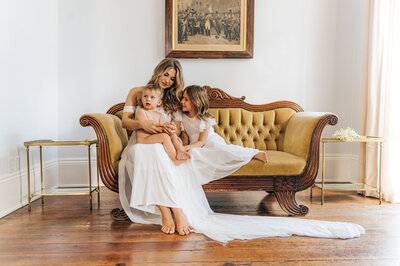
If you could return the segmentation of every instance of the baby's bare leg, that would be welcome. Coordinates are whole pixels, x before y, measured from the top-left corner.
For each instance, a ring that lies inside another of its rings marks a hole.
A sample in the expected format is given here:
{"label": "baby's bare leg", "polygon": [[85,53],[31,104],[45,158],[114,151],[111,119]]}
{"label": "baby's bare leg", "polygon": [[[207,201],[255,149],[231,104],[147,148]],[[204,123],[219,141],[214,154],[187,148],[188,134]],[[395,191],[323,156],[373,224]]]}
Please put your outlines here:
{"label": "baby's bare leg", "polygon": [[170,136],[171,138],[171,140],[176,150],[176,159],[181,160],[186,160],[191,158],[191,156],[189,152],[185,151],[182,141],[176,134],[174,134]]}
{"label": "baby's bare leg", "polygon": [[167,234],[171,234],[175,233],[175,223],[172,217],[171,210],[170,208],[163,206],[157,205],[157,206],[160,210],[162,214],[162,226],[161,231]]}
{"label": "baby's bare leg", "polygon": [[175,165],[179,165],[183,163],[185,161],[176,159],[176,151],[172,143],[171,139],[169,135],[165,133],[156,133],[158,134],[153,134],[149,136],[142,139],[137,139],[137,143],[148,144],[161,143],[163,146],[167,154],[174,163]]}

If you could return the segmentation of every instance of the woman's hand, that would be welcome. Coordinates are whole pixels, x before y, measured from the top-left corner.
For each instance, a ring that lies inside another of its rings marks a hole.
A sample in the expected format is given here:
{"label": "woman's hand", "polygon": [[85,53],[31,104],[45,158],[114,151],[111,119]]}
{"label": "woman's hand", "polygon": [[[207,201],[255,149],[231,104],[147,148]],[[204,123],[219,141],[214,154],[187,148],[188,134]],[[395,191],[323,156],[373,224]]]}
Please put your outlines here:
{"label": "woman's hand", "polygon": [[166,122],[165,124],[164,122],[163,128],[163,132],[167,133],[168,135],[172,135],[176,133],[177,132],[177,128],[175,124],[172,122]]}
{"label": "woman's hand", "polygon": [[163,130],[163,126],[160,124],[156,122],[149,120],[142,120],[141,123],[141,128],[145,131],[152,134],[161,133]]}

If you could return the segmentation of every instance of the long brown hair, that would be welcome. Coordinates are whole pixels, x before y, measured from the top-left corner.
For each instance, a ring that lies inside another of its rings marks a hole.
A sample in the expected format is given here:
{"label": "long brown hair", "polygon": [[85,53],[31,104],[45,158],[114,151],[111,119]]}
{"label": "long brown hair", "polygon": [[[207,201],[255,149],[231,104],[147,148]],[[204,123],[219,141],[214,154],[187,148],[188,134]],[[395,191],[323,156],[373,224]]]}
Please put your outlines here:
{"label": "long brown hair", "polygon": [[207,92],[205,88],[197,85],[193,85],[186,87],[184,90],[187,94],[195,109],[196,115],[199,119],[203,120],[207,120],[207,118],[213,118],[213,117],[208,111],[209,106],[209,102]]}
{"label": "long brown hair", "polygon": [[176,71],[176,75],[175,80],[173,85],[169,88],[164,89],[164,94],[162,100],[163,104],[163,108],[167,114],[174,115],[172,114],[180,109],[180,99],[184,85],[183,73],[181,65],[178,60],[171,58],[164,58],[155,68],[153,74],[151,78],[147,84],[153,84],[158,86],[159,77],[163,74],[170,69],[174,69]]}

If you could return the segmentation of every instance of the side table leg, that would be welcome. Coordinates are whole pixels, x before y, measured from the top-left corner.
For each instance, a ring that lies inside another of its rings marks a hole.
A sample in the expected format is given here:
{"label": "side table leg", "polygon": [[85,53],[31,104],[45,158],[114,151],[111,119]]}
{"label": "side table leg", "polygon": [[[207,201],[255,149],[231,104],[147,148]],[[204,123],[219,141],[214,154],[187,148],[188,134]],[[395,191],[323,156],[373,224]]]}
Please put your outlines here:
{"label": "side table leg", "polygon": [[322,146],[322,176],[321,193],[321,205],[325,204],[324,203],[324,186],[325,170],[325,144],[323,141]]}
{"label": "side table leg", "polygon": [[43,189],[43,165],[42,160],[43,162],[42,157],[42,146],[40,146],[40,166],[41,182],[41,201],[43,206],[44,202]]}
{"label": "side table leg", "polygon": [[379,204],[382,204],[382,176],[381,172],[382,164],[382,154],[383,142],[380,142],[380,149],[379,153],[380,157],[379,166]]}
{"label": "side table leg", "polygon": [[31,202],[30,185],[30,172],[29,155],[29,146],[26,147],[27,157],[27,177],[28,185],[27,183],[28,187],[28,210],[30,213],[31,209]]}
{"label": "side table leg", "polygon": [[97,180],[97,184],[98,200],[98,206],[100,203],[100,196],[99,181],[99,163],[98,158],[99,160],[98,151],[98,143],[96,143],[96,164]]}
{"label": "side table leg", "polygon": [[365,158],[364,173],[364,179],[363,181],[364,185],[363,195],[364,199],[366,196],[366,192],[367,176],[367,172],[368,156],[368,142],[365,142],[365,155],[363,156],[365,156],[364,160]]}
{"label": "side table leg", "polygon": [[88,145],[88,160],[89,176],[89,192],[90,206],[90,210],[92,210],[92,195],[91,178],[91,160],[90,155],[91,157],[90,152],[90,145]]}

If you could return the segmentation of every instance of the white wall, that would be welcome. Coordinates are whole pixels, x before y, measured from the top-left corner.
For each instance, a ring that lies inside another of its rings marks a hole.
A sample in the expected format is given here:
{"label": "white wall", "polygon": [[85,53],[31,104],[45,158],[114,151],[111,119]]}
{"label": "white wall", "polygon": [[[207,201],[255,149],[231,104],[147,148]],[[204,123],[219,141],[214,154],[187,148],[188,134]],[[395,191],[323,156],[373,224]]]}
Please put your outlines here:
{"label": "white wall", "polygon": [[[339,115],[339,122],[336,127],[326,129],[324,135],[329,136],[338,128],[350,126],[359,129],[359,87],[363,0],[331,0],[327,1],[311,0],[284,0],[280,1],[262,0],[255,3],[254,59],[180,59],[183,66],[186,84],[210,85],[221,88],[234,96],[246,96],[249,103],[260,104],[278,100],[289,100],[299,103],[305,110],[316,111],[330,111]],[[128,91],[131,87],[144,85],[150,77],[154,66],[164,57],[164,1],[133,1],[125,0],[113,1],[105,0],[89,1],[72,0],[60,1],[59,8],[59,137],[63,139],[81,139],[94,136],[92,130],[80,127],[78,120],[81,114],[92,112],[104,112],[113,104],[124,101]],[[327,152],[343,158],[357,154],[358,146],[345,145],[340,147],[330,146]],[[83,152],[70,151],[58,151],[61,160],[85,156]],[[357,161],[353,159],[355,168]]]}
{"label": "white wall", "polygon": [[[40,138],[53,138],[67,140],[79,140],[95,136],[93,130],[79,126],[79,118],[83,113],[104,112],[115,103],[123,102],[131,87],[144,85],[151,76],[153,68],[164,56],[164,0],[135,1],[129,0],[36,0],[0,0],[1,45],[6,47],[0,51],[1,81],[2,98],[0,107],[2,116],[12,113],[12,117],[4,116],[0,138],[0,176],[8,175],[8,159],[20,154],[22,170],[25,164],[22,143],[26,140]],[[307,111],[330,111],[339,115],[339,124],[334,128],[325,129],[324,135],[329,136],[338,128],[350,126],[359,129],[359,87],[363,0],[279,0],[255,0],[254,59],[180,59],[183,67],[186,85],[195,84],[219,87],[235,97],[245,95],[248,103],[260,104],[278,100],[290,100],[298,103]],[[56,160],[55,166],[60,166],[60,184],[87,184],[86,149],[68,148],[48,151],[47,160]],[[333,164],[332,168],[351,176],[357,171],[357,146],[328,146],[328,154]],[[72,175],[66,166],[75,168]],[[22,180],[26,176],[19,174]]]}
{"label": "white wall", "polygon": [[[58,83],[58,68],[57,49],[58,36],[57,32],[58,2],[51,0],[0,0],[0,83],[1,94],[0,101],[0,113],[1,117],[0,136],[0,217],[27,203],[26,153],[22,142],[35,139],[57,138],[58,112],[57,105]],[[44,151],[44,162],[45,174],[48,178],[47,186],[54,185],[58,165],[54,163],[57,157],[57,152],[55,148]],[[39,160],[38,149],[32,148],[31,157],[33,179],[31,185],[37,189],[40,188],[40,179],[38,167]]]}

